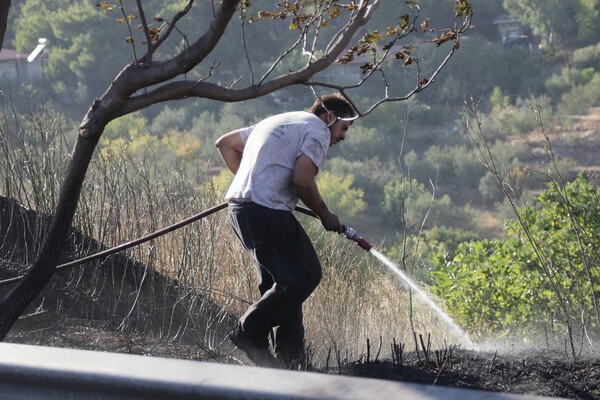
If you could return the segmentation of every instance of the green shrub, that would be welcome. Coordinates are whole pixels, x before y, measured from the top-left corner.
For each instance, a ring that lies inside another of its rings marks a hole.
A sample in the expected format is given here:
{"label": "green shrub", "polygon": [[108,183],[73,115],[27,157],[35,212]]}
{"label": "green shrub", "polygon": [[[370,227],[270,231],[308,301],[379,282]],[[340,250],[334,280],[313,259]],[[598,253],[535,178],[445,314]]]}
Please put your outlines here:
{"label": "green shrub", "polygon": [[130,138],[138,136],[147,131],[147,120],[135,112],[134,114],[129,114],[112,121],[106,126],[101,138],[101,143],[103,143],[120,138]]}
{"label": "green shrub", "polygon": [[400,178],[396,178],[384,186],[384,199],[381,206],[386,223],[395,224],[409,231],[418,230],[421,225],[427,228],[437,225],[452,225],[456,218],[460,218],[456,212],[456,206],[453,205],[451,198],[447,195],[443,195],[437,198],[433,198],[433,193],[422,183],[418,182],[416,179],[408,180]]}
{"label": "green shrub", "polygon": [[485,172],[485,171],[469,147],[465,145],[442,146],[436,145],[429,147],[420,159],[413,149],[404,156],[404,163],[410,172],[410,176],[421,182],[435,181],[437,176],[444,185],[449,187],[476,188],[478,181]]}
{"label": "green shrub", "polygon": [[485,170],[473,153],[472,149],[465,145],[453,146],[446,149],[449,165],[453,172],[457,186],[461,188],[476,188],[478,180],[484,175]]}
{"label": "green shrub", "polygon": [[577,68],[596,68],[600,63],[600,43],[595,44],[581,48],[575,50],[573,54],[573,62]]}
{"label": "green shrub", "polygon": [[325,171],[318,175],[317,183],[324,200],[328,204],[332,211],[336,213],[342,221],[347,221],[352,219],[362,212],[365,208],[367,204],[363,199],[365,193],[362,189],[353,187],[354,176],[350,175],[345,175],[341,177],[330,172]]}
{"label": "green shrub", "polygon": [[389,147],[389,137],[385,137],[381,132],[374,128],[363,127],[359,125],[353,126],[349,129],[347,137],[342,146],[338,146],[331,149],[332,153],[340,151],[344,158],[355,160],[359,160],[377,157],[382,157],[386,158],[393,155],[394,149]]}
{"label": "green shrub", "polygon": [[504,120],[504,125],[508,132],[515,134],[529,133],[538,127],[539,123],[534,114],[533,110],[538,108],[541,112],[541,119],[545,121],[548,120],[552,110],[550,103],[550,98],[546,96],[539,97],[534,97],[526,99],[520,104],[517,104],[512,111],[506,114]]}
{"label": "green shrub", "polygon": [[490,98],[493,108],[492,112],[489,116],[488,127],[490,136],[502,138],[511,135],[528,133],[537,128],[539,124],[533,111],[534,109],[540,111],[542,120],[547,120],[552,112],[552,108],[549,96],[530,97],[526,99],[517,98],[513,103],[498,89],[493,92]]}
{"label": "green shrub", "polygon": [[171,131],[182,131],[190,128],[190,124],[187,117],[187,109],[183,107],[174,108],[166,105],[162,110],[153,120],[150,127],[150,132],[155,135],[161,136]]}
{"label": "green shrub", "polygon": [[414,150],[411,150],[404,156],[403,161],[405,167],[408,175],[421,182],[426,182],[437,177],[442,166],[436,157],[441,154],[441,147],[433,144],[426,152],[423,156],[419,156]]}
{"label": "green shrub", "polygon": [[600,323],[597,319],[598,306],[593,299],[600,295],[600,239],[596,233],[600,230],[600,188],[581,173],[575,180],[564,187],[553,181],[535,200],[535,206],[519,209],[519,218],[506,222],[507,239],[472,241],[460,244],[453,258],[440,252],[433,257],[434,273],[433,291],[447,300],[448,307],[456,318],[468,327],[469,331],[478,333],[505,332],[519,333],[538,328],[540,324],[550,329],[575,325],[577,321],[582,321],[589,333],[599,334]]}
{"label": "green shrub", "polygon": [[431,274],[432,269],[431,259],[434,254],[445,254],[448,259],[452,259],[459,244],[465,242],[479,239],[479,235],[475,232],[459,228],[444,226],[437,226],[424,231],[419,235],[410,235],[406,237],[402,235],[398,235],[390,240],[390,243],[382,250],[390,259],[403,260],[409,259],[410,273],[418,280],[430,286],[433,282]]}
{"label": "green shrub", "polygon": [[490,101],[492,108],[492,113],[500,112],[504,109],[509,107],[511,105],[510,96],[504,95],[502,92],[501,88],[496,86],[490,95]]}
{"label": "green shrub", "polygon": [[600,74],[595,73],[592,78],[585,84],[575,86],[569,91],[563,94],[558,105],[558,112],[565,115],[576,114],[586,114],[589,107],[595,107],[600,105]]}
{"label": "green shrub", "polygon": [[555,74],[546,79],[545,84],[546,91],[551,98],[558,99],[565,93],[578,86],[583,85],[591,81],[595,73],[594,68],[588,68],[582,69],[567,67],[562,67],[560,74]]}
{"label": "green shrub", "polygon": [[354,177],[353,186],[364,191],[364,199],[367,203],[374,204],[379,204],[382,200],[384,182],[388,181],[392,174],[391,169],[383,165],[378,158],[369,159],[361,161],[357,160],[353,161],[340,157],[327,158],[321,173],[329,171],[337,175],[342,176],[352,175]]}
{"label": "green shrub", "polygon": [[496,179],[492,173],[488,171],[480,180],[478,186],[479,192],[483,200],[488,204],[493,204],[502,201],[504,197],[504,195]]}

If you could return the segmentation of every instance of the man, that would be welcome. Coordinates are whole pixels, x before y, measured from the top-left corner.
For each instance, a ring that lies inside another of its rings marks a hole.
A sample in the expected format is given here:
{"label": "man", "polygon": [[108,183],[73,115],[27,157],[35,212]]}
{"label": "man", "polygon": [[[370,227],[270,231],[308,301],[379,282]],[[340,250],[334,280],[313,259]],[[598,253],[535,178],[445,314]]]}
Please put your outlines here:
{"label": "man", "polygon": [[[315,179],[329,147],[343,140],[356,115],[352,106],[341,95],[331,94],[318,99],[308,111],[289,112],[269,117],[253,126],[229,132],[218,139],[216,145],[226,165],[236,175],[224,198],[228,201],[228,221],[246,250],[252,255],[258,274],[258,287],[262,297],[248,308],[229,337],[237,347],[245,351],[251,361],[260,366],[295,368],[299,366],[304,355],[304,333],[302,304],[319,284],[321,277],[321,266],[314,248],[306,233],[292,213],[299,199],[315,213],[326,230],[341,233],[342,229],[338,216],[329,209],[321,197]],[[272,333],[275,357],[269,350],[269,337]]]}

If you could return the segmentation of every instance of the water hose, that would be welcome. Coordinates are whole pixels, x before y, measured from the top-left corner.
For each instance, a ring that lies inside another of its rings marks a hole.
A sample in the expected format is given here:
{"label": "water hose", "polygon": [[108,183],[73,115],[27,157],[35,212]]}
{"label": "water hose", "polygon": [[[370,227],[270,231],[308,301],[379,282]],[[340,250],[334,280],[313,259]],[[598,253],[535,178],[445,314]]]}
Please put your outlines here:
{"label": "water hose", "polygon": [[[60,270],[72,267],[101,258],[146,242],[171,232],[210,215],[227,207],[228,203],[224,202],[220,204],[179,222],[132,241],[110,248],[88,256],[56,266],[56,270]],[[346,238],[354,241],[362,248],[369,252],[372,246],[365,240],[357,235],[354,229],[343,226],[343,232]],[[295,210],[306,215],[317,218],[316,214],[309,209],[301,206],[296,206]],[[0,286],[17,282],[23,278],[23,275],[6,279],[0,281]]]}

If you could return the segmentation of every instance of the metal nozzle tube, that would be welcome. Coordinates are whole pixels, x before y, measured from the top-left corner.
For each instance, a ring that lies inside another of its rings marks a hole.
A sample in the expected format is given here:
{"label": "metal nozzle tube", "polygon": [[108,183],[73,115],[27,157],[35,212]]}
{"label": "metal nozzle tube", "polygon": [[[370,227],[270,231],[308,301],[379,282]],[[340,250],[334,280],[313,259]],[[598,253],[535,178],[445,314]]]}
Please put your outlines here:
{"label": "metal nozzle tube", "polygon": [[350,227],[343,226],[343,232],[344,236],[348,239],[356,242],[358,246],[367,251],[371,251],[372,245],[367,241],[363,238],[359,236],[358,235],[354,229]]}

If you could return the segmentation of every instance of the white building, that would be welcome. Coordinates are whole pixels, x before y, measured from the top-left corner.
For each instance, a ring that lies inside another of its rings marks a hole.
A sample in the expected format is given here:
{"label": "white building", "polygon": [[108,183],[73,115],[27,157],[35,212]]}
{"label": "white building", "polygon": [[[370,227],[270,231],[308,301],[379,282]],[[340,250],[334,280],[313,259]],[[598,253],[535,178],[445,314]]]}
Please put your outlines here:
{"label": "white building", "polygon": [[3,48],[0,52],[0,85],[8,83],[33,83],[43,80],[43,75],[42,70],[47,58],[47,52],[45,50],[48,42],[45,38],[41,38],[36,48],[29,54],[17,52],[16,50]]}

